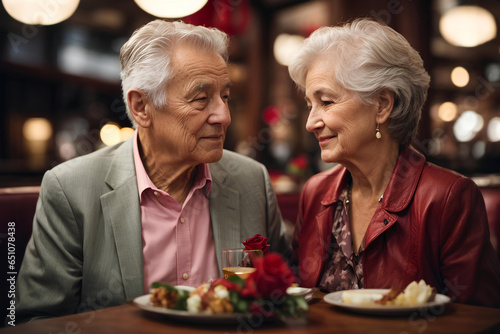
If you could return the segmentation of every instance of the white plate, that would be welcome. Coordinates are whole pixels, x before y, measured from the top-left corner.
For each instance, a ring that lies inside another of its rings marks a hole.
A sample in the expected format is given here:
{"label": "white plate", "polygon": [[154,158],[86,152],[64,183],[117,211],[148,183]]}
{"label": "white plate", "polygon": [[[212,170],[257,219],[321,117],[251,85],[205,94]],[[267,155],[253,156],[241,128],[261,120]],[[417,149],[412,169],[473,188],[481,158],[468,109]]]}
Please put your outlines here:
{"label": "white plate", "polygon": [[[426,310],[430,308],[439,308],[440,312],[444,309],[444,305],[450,302],[450,297],[440,294],[436,294],[434,302],[428,302],[418,306],[387,306],[381,305],[365,306],[346,303],[342,302],[342,295],[343,291],[338,291],[325,295],[324,298],[325,302],[355,312],[367,314],[384,315],[398,315],[409,314],[413,312]],[[390,289],[363,289],[366,293],[381,294],[387,293]]]}
{"label": "white plate", "polygon": [[[195,313],[190,313],[186,311],[169,309],[155,306],[154,307],[150,300],[151,294],[147,294],[134,299],[134,304],[143,310],[154,313],[160,314],[172,319],[179,321],[188,321],[192,323],[215,324],[231,324],[246,323],[249,315],[235,313],[231,314],[217,314]],[[191,292],[196,288],[186,286],[175,286],[175,288],[185,290]]]}
{"label": "white plate", "polygon": [[311,288],[297,287],[290,287],[285,291],[290,295],[302,295],[306,301],[308,301],[312,299],[313,293],[314,292]]}

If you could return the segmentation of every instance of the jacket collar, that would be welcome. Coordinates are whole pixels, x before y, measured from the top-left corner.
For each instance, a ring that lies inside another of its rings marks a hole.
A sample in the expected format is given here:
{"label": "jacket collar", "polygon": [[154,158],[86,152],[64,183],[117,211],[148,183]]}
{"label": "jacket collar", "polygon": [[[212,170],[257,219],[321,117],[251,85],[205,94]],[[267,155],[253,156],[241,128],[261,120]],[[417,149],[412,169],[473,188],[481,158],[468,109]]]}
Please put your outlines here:
{"label": "jacket collar", "polygon": [[[405,209],[409,204],[415,192],[422,172],[426,161],[425,157],[412,147],[408,147],[401,152],[383,197],[382,208],[389,212],[399,212]],[[339,175],[326,193],[321,202],[322,205],[328,206],[338,201],[344,185],[347,180],[348,171],[345,167],[337,166],[332,172],[338,171]]]}
{"label": "jacket collar", "polygon": [[321,202],[321,205],[328,206],[338,201],[344,185],[347,181],[346,177],[348,172],[346,168],[339,165],[333,168],[332,173],[339,171],[339,177],[335,178],[333,183],[326,193]]}
{"label": "jacket collar", "polygon": [[414,195],[426,161],[425,157],[412,147],[408,147],[401,152],[394,170],[385,192],[382,204],[382,208],[389,212],[399,212],[404,210],[410,203]]}
{"label": "jacket collar", "polygon": [[111,226],[116,247],[120,270],[125,293],[127,300],[144,294],[143,276],[142,233],[139,198],[135,170],[132,145],[132,137],[117,148],[105,179],[106,184],[112,189],[110,191],[102,195],[100,199],[105,222]]}

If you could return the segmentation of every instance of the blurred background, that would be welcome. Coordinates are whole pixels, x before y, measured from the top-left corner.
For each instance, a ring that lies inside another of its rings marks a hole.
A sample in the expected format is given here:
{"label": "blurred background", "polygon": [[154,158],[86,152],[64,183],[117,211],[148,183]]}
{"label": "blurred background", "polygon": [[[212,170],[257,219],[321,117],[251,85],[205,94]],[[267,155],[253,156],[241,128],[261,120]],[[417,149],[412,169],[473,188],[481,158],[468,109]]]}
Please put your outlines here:
{"label": "blurred background", "polygon": [[[498,183],[500,172],[500,38],[497,31],[500,15],[500,0],[475,1],[441,0],[426,1],[396,0],[349,1],[256,0],[207,0],[185,0],[180,3],[201,9],[192,14],[180,12],[181,19],[190,23],[220,28],[231,36],[230,55],[230,75],[234,85],[231,96],[232,123],[228,131],[226,148],[242,153],[264,163],[271,173],[275,190],[279,193],[297,193],[305,180],[313,174],[330,167],[321,162],[318,145],[314,137],[305,131],[306,107],[304,100],[289,77],[287,67],[289,57],[301,41],[321,25],[332,25],[358,17],[372,17],[386,23],[404,35],[413,47],[419,51],[432,78],[428,101],[424,109],[415,147],[425,154],[430,161],[472,177],[483,186]],[[0,187],[11,186],[39,185],[44,172],[62,162],[129,138],[132,132],[121,96],[119,50],[135,29],[152,20],[173,13],[168,10],[155,14],[151,5],[170,1],[124,0],[1,0],[0,17]]]}

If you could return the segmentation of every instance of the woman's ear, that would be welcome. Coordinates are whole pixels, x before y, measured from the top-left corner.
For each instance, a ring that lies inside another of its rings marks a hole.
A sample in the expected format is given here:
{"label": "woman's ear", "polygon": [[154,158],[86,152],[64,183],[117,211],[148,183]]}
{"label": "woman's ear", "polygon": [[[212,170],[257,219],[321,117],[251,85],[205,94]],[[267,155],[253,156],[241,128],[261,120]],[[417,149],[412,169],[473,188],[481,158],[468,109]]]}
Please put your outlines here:
{"label": "woman's ear", "polygon": [[145,95],[140,91],[135,89],[131,89],[127,94],[128,105],[131,113],[138,126],[145,128],[149,127],[151,123],[151,110],[148,105]]}
{"label": "woman's ear", "polygon": [[388,89],[384,89],[378,94],[376,102],[378,104],[378,108],[377,112],[376,121],[378,124],[382,124],[387,121],[393,109],[394,105],[394,93]]}

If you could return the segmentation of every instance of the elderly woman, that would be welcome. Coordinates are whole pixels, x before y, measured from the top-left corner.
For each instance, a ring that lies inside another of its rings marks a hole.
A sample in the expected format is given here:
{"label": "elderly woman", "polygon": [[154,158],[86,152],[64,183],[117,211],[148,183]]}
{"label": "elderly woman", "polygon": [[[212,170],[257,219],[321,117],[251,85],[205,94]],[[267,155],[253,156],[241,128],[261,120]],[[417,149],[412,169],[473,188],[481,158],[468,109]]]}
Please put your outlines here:
{"label": "elderly woman", "polygon": [[367,19],[359,19],[340,27],[324,27],[317,30],[305,41],[290,64],[289,71],[292,78],[304,92],[309,111],[306,127],[319,141],[322,161],[339,163],[337,167],[313,176],[304,187],[300,202],[298,219],[294,234],[294,258],[298,263],[300,283],[304,286],[317,286],[328,291],[364,288],[403,288],[413,281],[423,279],[440,292],[450,295],[453,301],[500,307],[500,264],[490,243],[484,201],[478,188],[470,179],[427,162],[411,145],[416,135],[422,107],[425,101],[430,80],[419,55],[400,34],[389,27]]}

